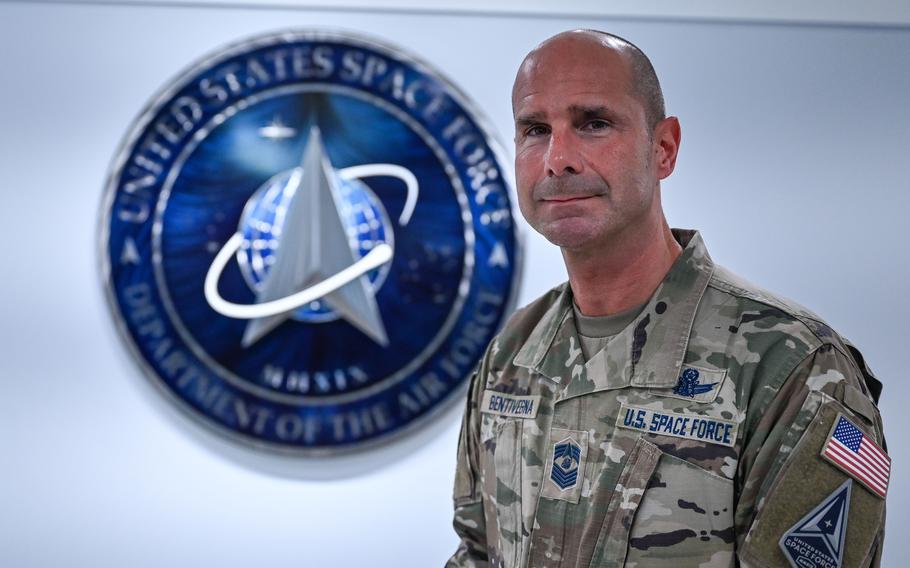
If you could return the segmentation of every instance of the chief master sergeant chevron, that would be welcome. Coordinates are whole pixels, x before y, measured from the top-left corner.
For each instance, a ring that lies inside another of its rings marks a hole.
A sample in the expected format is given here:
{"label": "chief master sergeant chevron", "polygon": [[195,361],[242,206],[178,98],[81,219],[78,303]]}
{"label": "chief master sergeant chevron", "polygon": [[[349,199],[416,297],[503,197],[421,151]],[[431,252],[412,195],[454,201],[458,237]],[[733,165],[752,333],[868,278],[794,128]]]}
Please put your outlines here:
{"label": "chief master sergeant chevron", "polygon": [[681,137],[678,119],[665,116],[660,86],[648,58],[630,42],[603,32],[577,31],[559,34],[534,49],[521,64],[513,89],[517,179],[520,209],[532,227],[561,249],[570,280],[516,313],[489,347],[474,374],[460,437],[454,493],[454,526],[462,542],[447,566],[557,567],[604,566],[784,566],[827,567],[880,565],[886,496],[890,469],[877,402],[882,387],[866,366],[859,351],[809,311],[755,287],[712,262],[698,231],[669,229],[662,210],[659,183],[673,172]]}

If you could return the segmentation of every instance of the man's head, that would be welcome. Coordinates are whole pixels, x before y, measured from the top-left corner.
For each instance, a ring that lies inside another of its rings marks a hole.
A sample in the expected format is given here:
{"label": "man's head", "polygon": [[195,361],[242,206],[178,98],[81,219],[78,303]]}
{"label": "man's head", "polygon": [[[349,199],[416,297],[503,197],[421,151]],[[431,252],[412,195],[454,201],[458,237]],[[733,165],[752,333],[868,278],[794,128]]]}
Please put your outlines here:
{"label": "man's head", "polygon": [[661,89],[649,60],[637,47],[619,37],[587,29],[558,34],[542,43],[525,58],[515,80],[512,99],[515,122],[516,169],[520,207],[528,222],[548,239],[566,250],[596,249],[618,236],[652,229],[664,222],[659,195],[659,181],[673,172],[680,137],[678,120],[665,117]]}

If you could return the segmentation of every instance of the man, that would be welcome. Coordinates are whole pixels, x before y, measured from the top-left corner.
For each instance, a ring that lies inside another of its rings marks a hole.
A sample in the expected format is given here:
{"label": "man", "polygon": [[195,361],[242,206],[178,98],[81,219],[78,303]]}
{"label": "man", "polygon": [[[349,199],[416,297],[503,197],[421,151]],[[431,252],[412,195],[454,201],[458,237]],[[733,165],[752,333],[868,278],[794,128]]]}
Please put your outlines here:
{"label": "man", "polygon": [[660,86],[647,57],[630,42],[602,32],[572,31],[550,38],[529,54],[520,67],[513,89],[518,196],[521,211],[532,227],[561,248],[570,280],[516,313],[488,349],[473,378],[459,444],[455,491],[455,528],[462,541],[449,566],[559,567],[594,566],[868,566],[880,563],[890,461],[885,452],[882,425],[876,402],[881,389],[857,350],[809,311],[754,287],[712,262],[697,231],[670,230],[661,208],[660,181],[673,173],[681,137],[678,119],[665,116]]}

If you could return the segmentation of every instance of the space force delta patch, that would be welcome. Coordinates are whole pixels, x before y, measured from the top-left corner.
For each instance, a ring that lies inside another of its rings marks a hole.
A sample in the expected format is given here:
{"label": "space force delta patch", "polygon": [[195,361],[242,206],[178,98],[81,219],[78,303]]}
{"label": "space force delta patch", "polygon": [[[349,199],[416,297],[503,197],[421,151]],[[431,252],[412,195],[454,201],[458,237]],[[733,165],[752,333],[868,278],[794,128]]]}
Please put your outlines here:
{"label": "space force delta patch", "polygon": [[617,427],[649,433],[676,437],[732,447],[735,443],[737,431],[737,422],[719,419],[702,415],[681,414],[631,406],[623,404],[616,422]]}
{"label": "space force delta patch", "polygon": [[523,418],[534,418],[537,414],[540,399],[540,395],[531,395],[523,396],[501,393],[494,391],[488,390],[484,392],[481,407],[483,413],[495,414],[505,416]]}
{"label": "space force delta patch", "polygon": [[852,480],[848,479],[821,503],[800,520],[781,537],[779,545],[793,568],[812,567],[840,568],[843,564],[844,548],[852,486]]}

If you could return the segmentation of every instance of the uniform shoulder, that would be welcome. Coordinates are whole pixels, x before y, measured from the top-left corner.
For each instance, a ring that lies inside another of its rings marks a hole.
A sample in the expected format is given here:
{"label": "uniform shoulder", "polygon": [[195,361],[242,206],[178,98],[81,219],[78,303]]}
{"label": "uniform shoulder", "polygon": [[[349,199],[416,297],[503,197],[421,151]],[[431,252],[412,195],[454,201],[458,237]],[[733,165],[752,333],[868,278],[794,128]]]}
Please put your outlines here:
{"label": "uniform shoulder", "polygon": [[800,335],[811,345],[815,347],[825,344],[831,344],[846,354],[848,350],[845,341],[818,315],[798,303],[753,284],[726,268],[716,265],[708,286],[727,296],[737,299],[743,311],[752,311],[770,308],[775,311],[775,315],[788,323],[787,328],[793,333]]}

